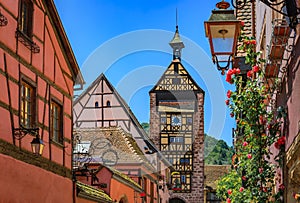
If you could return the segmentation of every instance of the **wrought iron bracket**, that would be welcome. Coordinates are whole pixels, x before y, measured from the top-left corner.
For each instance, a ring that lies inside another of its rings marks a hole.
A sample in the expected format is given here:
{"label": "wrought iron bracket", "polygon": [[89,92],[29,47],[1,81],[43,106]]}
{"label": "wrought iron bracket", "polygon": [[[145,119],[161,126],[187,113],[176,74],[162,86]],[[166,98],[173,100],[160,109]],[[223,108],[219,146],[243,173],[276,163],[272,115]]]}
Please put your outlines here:
{"label": "wrought iron bracket", "polygon": [[0,26],[6,26],[8,23],[8,21],[6,17],[0,12]]}
{"label": "wrought iron bracket", "polygon": [[40,51],[40,47],[27,36],[22,32],[19,30],[17,30],[16,33],[16,37],[18,40],[19,41],[23,44],[34,53],[39,53]]}
{"label": "wrought iron bracket", "polygon": [[14,128],[13,131],[14,137],[19,140],[20,140],[28,134],[30,134],[34,136],[38,136],[39,132],[39,128],[28,128],[21,126],[19,127],[21,128]]}
{"label": "wrought iron bracket", "polygon": [[[283,15],[284,16],[288,17],[290,21],[289,26],[294,29],[296,28],[296,25],[300,23],[300,18],[296,17],[300,14],[300,8],[298,8],[296,3],[295,0],[260,0],[260,1],[273,10]],[[248,3],[247,1],[249,0],[231,0],[231,2],[232,6],[236,9],[241,9]],[[250,2],[251,4],[255,2],[255,0],[250,0]],[[281,8],[279,11],[278,7],[281,6]],[[282,9],[285,7],[286,7],[284,10]]]}
{"label": "wrought iron bracket", "polygon": [[228,70],[229,68],[232,56],[230,55],[228,58],[227,64],[224,66],[220,66],[218,58],[215,54],[213,57],[213,63],[217,65],[217,69],[222,72],[220,73],[223,75],[225,74],[225,70]]}

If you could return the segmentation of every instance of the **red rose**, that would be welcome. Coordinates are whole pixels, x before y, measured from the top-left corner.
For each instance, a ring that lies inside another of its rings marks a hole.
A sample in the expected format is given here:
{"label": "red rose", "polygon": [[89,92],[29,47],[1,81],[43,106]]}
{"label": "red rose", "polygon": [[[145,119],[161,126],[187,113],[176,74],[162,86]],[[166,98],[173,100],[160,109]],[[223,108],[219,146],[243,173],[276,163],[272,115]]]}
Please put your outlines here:
{"label": "red rose", "polygon": [[234,117],[234,113],[230,113],[230,116],[233,117]]}
{"label": "red rose", "polygon": [[279,142],[275,142],[274,147],[275,145],[275,148],[279,149],[280,147],[278,143]]}
{"label": "red rose", "polygon": [[259,118],[259,123],[263,125],[266,124],[266,121],[262,115],[260,115]]}
{"label": "red rose", "polygon": [[242,192],[243,192],[244,188],[245,187],[240,187],[239,191]]}
{"label": "red rose", "polygon": [[227,99],[226,101],[225,99],[225,104],[228,105],[229,105],[230,101]]}
{"label": "red rose", "polygon": [[236,69],[236,74],[240,74],[240,72],[241,72],[239,68]]}
{"label": "red rose", "polygon": [[227,97],[230,98],[231,97],[231,93],[232,93],[229,89],[227,92]]}
{"label": "red rose", "polygon": [[284,184],[280,184],[279,186],[279,190],[283,191],[285,188]]}
{"label": "red rose", "polygon": [[226,77],[226,82],[230,83],[231,85],[232,83],[232,75],[231,74],[227,74]]}
{"label": "red rose", "polygon": [[285,136],[283,136],[279,138],[277,142],[278,142],[279,145],[284,145],[285,143]]}
{"label": "red rose", "polygon": [[243,144],[244,147],[248,145],[248,142],[245,141]]}
{"label": "red rose", "polygon": [[226,202],[227,200],[227,203],[231,203],[231,202],[230,198],[227,198]]}
{"label": "red rose", "polygon": [[229,196],[230,195],[232,194],[232,190],[230,189],[229,188],[227,192]]}
{"label": "red rose", "polygon": [[234,74],[235,74],[233,70],[231,69],[229,69],[227,73],[227,75],[231,75],[230,76]]}
{"label": "red rose", "polygon": [[245,181],[248,179],[244,176],[242,176],[242,180]]}
{"label": "red rose", "polygon": [[251,153],[250,155],[249,153],[247,156],[248,159],[251,159],[252,157]]}
{"label": "red rose", "polygon": [[253,71],[251,70],[247,72],[247,77],[250,77],[248,78],[252,77]]}
{"label": "red rose", "polygon": [[263,172],[263,168],[259,168],[259,173],[261,174]]}
{"label": "red rose", "polygon": [[252,67],[252,71],[255,73],[259,72],[260,68],[259,70],[259,66],[256,65]]}
{"label": "red rose", "polygon": [[245,25],[246,24],[242,21],[240,21],[240,24],[243,28]]}
{"label": "red rose", "polygon": [[233,74],[236,74],[236,68],[233,68],[232,70]]}

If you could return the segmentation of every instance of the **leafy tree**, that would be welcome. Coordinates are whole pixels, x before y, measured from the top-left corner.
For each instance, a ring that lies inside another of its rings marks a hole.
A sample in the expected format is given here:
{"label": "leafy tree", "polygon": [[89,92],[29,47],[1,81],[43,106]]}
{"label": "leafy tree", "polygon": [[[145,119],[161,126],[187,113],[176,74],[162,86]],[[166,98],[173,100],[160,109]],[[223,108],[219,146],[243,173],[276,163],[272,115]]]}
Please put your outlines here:
{"label": "leafy tree", "polygon": [[142,128],[144,129],[147,134],[149,134],[149,127],[150,127],[149,123],[145,122],[141,123]]}
{"label": "leafy tree", "polygon": [[223,140],[217,140],[217,139],[207,135],[205,135],[205,140],[204,144],[205,148],[204,147],[205,159],[205,164],[211,164],[224,165],[231,164],[231,160],[233,153],[233,148],[228,146],[226,142]]}

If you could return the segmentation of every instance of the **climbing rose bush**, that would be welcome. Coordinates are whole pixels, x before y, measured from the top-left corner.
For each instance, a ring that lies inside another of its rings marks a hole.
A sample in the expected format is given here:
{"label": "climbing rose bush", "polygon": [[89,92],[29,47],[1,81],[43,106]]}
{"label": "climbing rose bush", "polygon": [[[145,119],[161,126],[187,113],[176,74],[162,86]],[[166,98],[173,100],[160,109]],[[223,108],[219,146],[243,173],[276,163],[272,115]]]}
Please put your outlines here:
{"label": "climbing rose bush", "polygon": [[[281,132],[281,127],[283,119],[283,113],[278,112],[269,105],[269,100],[270,90],[264,81],[264,73],[261,67],[264,62],[260,57],[261,52],[256,52],[256,40],[252,38],[241,36],[240,40],[244,44],[239,48],[244,50],[246,54],[246,62],[252,69],[247,72],[245,77],[241,77],[241,73],[240,69],[236,68],[228,70],[226,77],[227,82],[236,86],[236,91],[228,91],[226,103],[231,111],[230,116],[235,117],[237,126],[235,133],[235,158],[234,169],[228,174],[218,181],[217,192],[218,196],[225,202],[238,203],[255,203],[282,202],[282,196],[285,186],[281,183],[282,177],[276,172],[281,170],[284,155],[285,137]],[[277,185],[278,192],[274,193],[274,189]],[[277,150],[273,155],[271,149]]]}

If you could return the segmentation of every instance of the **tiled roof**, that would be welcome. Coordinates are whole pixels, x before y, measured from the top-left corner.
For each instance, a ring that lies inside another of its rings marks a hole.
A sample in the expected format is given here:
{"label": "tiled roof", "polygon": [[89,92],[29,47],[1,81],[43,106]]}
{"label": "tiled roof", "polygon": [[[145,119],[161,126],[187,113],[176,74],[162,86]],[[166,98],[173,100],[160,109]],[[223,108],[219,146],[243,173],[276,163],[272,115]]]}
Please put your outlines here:
{"label": "tiled roof", "polygon": [[228,173],[231,168],[231,166],[229,165],[205,165],[204,169],[205,181],[205,186],[208,186],[214,189],[216,189],[216,181],[224,175]]}
{"label": "tiled roof", "polygon": [[[143,164],[150,165],[145,157],[143,153],[135,141],[130,134],[126,133],[122,128],[118,127],[107,127],[105,128],[86,128],[74,129],[74,133],[80,134],[81,138],[81,141],[91,141],[90,152],[92,159],[89,160],[90,163],[97,162],[103,163],[103,154],[105,154],[105,160],[111,160],[115,159],[117,154],[117,164]],[[107,152],[113,152],[111,153],[105,153]]]}
{"label": "tiled roof", "polygon": [[130,184],[134,185],[136,187],[141,190],[142,190],[142,187],[136,182],[125,174],[124,174],[117,170],[111,167],[107,167],[113,174],[118,176],[119,177],[123,179]]}
{"label": "tiled roof", "polygon": [[108,203],[113,202],[111,198],[105,193],[104,192],[103,190],[97,189],[89,185],[87,185],[83,183],[77,181],[76,184],[78,192],[78,196],[80,197],[92,199],[98,202]]}

